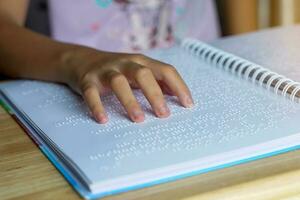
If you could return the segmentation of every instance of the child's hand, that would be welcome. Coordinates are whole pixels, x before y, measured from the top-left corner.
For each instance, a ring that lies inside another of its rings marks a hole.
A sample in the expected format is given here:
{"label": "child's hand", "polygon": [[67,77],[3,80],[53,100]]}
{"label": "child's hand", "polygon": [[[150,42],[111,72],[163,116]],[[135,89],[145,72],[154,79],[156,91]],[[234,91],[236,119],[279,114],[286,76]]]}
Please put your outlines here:
{"label": "child's hand", "polygon": [[139,54],[130,54],[112,53],[97,51],[88,48],[84,51],[70,53],[64,57],[67,66],[64,70],[67,75],[66,79],[66,83],[83,96],[95,119],[100,123],[106,123],[108,119],[101,101],[101,96],[109,89],[113,91],[127,112],[131,120],[135,122],[142,122],[144,119],[144,114],[140,106],[132,92],[131,87],[136,88],[140,88],[149,102],[155,114],[159,117],[165,117],[169,116],[170,112],[164,99],[163,92],[177,96],[182,105],[186,107],[190,107],[194,104],[189,90],[184,82],[174,67]]}
{"label": "child's hand", "polygon": [[0,51],[1,55],[0,64],[0,74],[14,78],[26,78],[66,83],[84,97],[93,115],[98,122],[104,123],[108,120],[100,98],[107,89],[111,89],[116,95],[132,120],[136,122],[140,122],[144,120],[144,114],[132,92],[131,87],[137,87],[141,89],[150,103],[155,114],[160,117],[167,117],[170,112],[163,97],[162,88],[172,94],[177,96],[182,105],[189,107],[193,104],[190,93],[186,85],[174,68],[168,65],[154,60],[141,55],[133,54],[126,54],[102,52],[87,47],[60,42],[31,31],[22,27],[27,5],[26,1],[12,1],[16,3],[7,3],[13,0],[7,1],[0,3],[0,8],[8,12],[0,12]]}

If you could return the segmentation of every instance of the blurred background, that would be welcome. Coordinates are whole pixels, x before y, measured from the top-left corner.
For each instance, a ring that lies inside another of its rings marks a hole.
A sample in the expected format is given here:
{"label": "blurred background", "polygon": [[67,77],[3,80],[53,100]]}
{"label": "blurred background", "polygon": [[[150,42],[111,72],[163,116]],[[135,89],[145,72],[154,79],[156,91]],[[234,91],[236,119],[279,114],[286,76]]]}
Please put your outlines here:
{"label": "blurred background", "polygon": [[220,18],[220,23],[223,36],[224,35],[229,35],[243,33],[276,26],[283,26],[295,24],[300,22],[300,0],[216,0],[216,5],[217,5]]}
{"label": "blurred background", "polygon": [[[218,12],[222,36],[238,34],[254,31],[270,27],[291,25],[293,24],[300,23],[300,0],[211,0],[214,1]],[[51,29],[50,31],[48,20],[48,11],[47,0],[31,0],[26,26],[38,32],[50,35]]]}

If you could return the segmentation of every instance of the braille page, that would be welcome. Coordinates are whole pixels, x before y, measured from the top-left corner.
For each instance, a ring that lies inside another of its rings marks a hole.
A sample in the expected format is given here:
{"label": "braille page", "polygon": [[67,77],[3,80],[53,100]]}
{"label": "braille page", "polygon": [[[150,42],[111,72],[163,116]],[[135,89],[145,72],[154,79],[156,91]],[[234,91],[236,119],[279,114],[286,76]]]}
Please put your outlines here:
{"label": "braille page", "polygon": [[[18,108],[27,114],[34,124],[42,130],[44,134],[84,172],[92,184],[103,186],[107,183],[126,177],[129,179],[135,177],[140,177],[140,183],[143,183],[143,174],[150,174],[161,169],[166,169],[192,161],[216,156],[222,153],[237,150],[277,139],[295,135],[300,132],[300,105],[245,81],[237,78],[205,64],[178,47],[167,50],[150,51],[149,56],[174,65],[183,77],[193,94],[195,105],[192,109],[182,108],[175,97],[165,96],[172,113],[168,119],[159,119],[154,116],[148,103],[140,91],[134,92],[146,113],[146,119],[144,123],[134,124],[128,119],[124,110],[116,98],[111,94],[102,98],[110,120],[106,125],[98,124],[91,119],[86,106],[81,98],[62,85],[32,81],[18,81],[0,84],[3,91]],[[150,176],[158,179],[168,175],[169,171],[165,170],[158,174]],[[122,182],[115,182],[114,187],[118,187],[131,184],[129,180]],[[239,160],[243,157],[233,157],[233,160]],[[218,157],[221,162],[223,157]]]}

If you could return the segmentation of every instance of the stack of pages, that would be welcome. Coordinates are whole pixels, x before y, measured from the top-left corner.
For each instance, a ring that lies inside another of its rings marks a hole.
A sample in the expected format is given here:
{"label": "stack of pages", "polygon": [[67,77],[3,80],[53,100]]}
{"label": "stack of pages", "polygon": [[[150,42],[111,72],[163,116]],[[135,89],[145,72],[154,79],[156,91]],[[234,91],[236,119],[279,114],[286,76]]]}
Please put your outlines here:
{"label": "stack of pages", "polygon": [[24,80],[5,82],[0,84],[1,98],[12,115],[18,119],[48,158],[82,196],[88,199],[97,198],[158,184],[218,169],[300,148],[300,105],[297,101],[300,95],[300,84],[295,80],[300,79],[299,67],[300,57],[299,27],[291,27],[283,29],[276,29],[217,41],[209,45],[193,39],[184,39],[181,44],[172,48],[150,51],[145,54],[151,57],[171,64],[176,67],[192,91],[195,103],[194,108],[188,109],[180,107],[176,98],[167,95],[166,98],[172,114],[169,118],[159,119],[154,116],[148,103],[140,91],[136,89],[135,94],[146,113],[145,123],[134,124],[127,118],[124,110],[113,94],[106,95],[103,99],[110,121],[104,125],[97,124],[91,117],[84,101],[65,86],[52,83]]}

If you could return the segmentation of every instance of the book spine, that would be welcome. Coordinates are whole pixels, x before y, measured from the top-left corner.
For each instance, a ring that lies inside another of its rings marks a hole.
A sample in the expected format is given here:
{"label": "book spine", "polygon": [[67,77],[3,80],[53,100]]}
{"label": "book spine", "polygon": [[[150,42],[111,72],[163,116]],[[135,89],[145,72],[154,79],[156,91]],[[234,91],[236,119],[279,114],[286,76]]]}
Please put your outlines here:
{"label": "book spine", "polygon": [[2,107],[8,114],[12,114],[12,112],[8,105],[3,101],[2,100],[0,95],[0,107]]}
{"label": "book spine", "polygon": [[261,66],[250,61],[233,54],[229,53],[200,41],[193,39],[186,38],[181,42],[181,46],[186,50],[192,54],[196,56],[210,65],[223,70],[236,76],[242,79],[248,80],[255,84],[266,88],[267,90],[275,92],[277,94],[282,95],[289,98],[293,101],[299,102],[300,94],[300,83],[299,83],[279,74]]}

